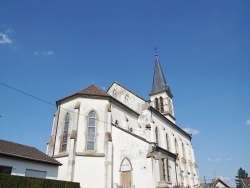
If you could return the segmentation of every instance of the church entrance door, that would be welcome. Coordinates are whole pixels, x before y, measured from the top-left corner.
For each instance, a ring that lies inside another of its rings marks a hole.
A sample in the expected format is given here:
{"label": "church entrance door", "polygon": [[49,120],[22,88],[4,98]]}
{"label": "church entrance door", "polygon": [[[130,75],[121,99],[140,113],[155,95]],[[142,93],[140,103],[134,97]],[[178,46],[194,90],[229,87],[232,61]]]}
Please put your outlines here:
{"label": "church entrance door", "polygon": [[124,172],[123,171],[121,175],[122,177],[122,188],[131,188],[131,171],[125,171]]}

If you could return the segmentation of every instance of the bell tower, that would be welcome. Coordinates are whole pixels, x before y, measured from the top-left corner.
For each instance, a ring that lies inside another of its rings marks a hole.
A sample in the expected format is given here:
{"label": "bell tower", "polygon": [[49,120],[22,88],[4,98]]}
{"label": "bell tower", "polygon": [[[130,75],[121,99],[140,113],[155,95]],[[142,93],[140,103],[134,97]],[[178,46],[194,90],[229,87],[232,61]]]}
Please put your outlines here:
{"label": "bell tower", "polygon": [[172,100],[173,96],[170,90],[170,88],[165,79],[159,60],[157,52],[155,55],[155,65],[154,70],[153,83],[151,91],[149,94],[151,102],[151,106],[152,106],[167,118],[171,121],[175,123],[174,113],[173,104]]}

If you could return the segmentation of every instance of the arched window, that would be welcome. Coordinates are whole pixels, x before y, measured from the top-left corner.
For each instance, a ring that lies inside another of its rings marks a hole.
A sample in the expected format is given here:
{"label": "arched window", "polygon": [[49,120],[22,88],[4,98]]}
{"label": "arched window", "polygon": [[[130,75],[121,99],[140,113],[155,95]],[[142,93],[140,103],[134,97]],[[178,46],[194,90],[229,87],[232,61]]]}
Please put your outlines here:
{"label": "arched window", "polygon": [[170,166],[169,161],[167,158],[166,163],[167,177],[167,181],[170,182],[171,182],[170,170]]}
{"label": "arched window", "polygon": [[160,109],[161,113],[164,113],[164,110],[163,99],[164,98],[160,97]]}
{"label": "arched window", "polygon": [[156,145],[159,145],[159,134],[158,127],[156,127],[155,130],[155,135]]}
{"label": "arched window", "polygon": [[168,98],[168,102],[169,112],[172,116],[173,114],[173,112],[172,103],[170,99],[171,98]]}
{"label": "arched window", "polygon": [[69,122],[69,113],[67,113],[65,117],[64,126],[63,134],[62,139],[61,151],[66,151],[67,147],[68,134]]}
{"label": "arched window", "polygon": [[179,153],[178,145],[177,140],[175,137],[175,143],[176,153]]}
{"label": "arched window", "polygon": [[168,151],[169,149],[169,140],[167,132],[166,135],[166,143],[167,147],[166,147]]}
{"label": "arched window", "polygon": [[185,147],[183,143],[182,142],[182,147],[183,157],[186,158],[186,156]]}
{"label": "arched window", "polygon": [[169,182],[171,182],[170,169],[171,168],[169,162],[168,158],[164,159],[162,159],[163,169],[162,167],[163,173],[163,180]]}
{"label": "arched window", "polygon": [[96,115],[94,111],[91,111],[88,116],[88,126],[87,141],[87,150],[91,150],[90,151],[94,150],[95,140],[96,124]]}
{"label": "arched window", "polygon": [[154,103],[155,109],[158,110],[159,110],[158,98],[155,98]]}

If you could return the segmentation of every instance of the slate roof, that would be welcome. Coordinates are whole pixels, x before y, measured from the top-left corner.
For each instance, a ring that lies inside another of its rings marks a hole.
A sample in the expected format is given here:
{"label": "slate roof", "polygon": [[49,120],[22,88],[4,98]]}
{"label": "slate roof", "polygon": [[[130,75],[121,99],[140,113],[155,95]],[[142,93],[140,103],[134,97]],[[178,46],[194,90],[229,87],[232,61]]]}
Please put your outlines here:
{"label": "slate roof", "polygon": [[169,97],[173,97],[171,92],[170,89],[170,88],[166,81],[160,64],[159,59],[157,53],[155,56],[156,60],[155,58],[155,64],[154,73],[152,89],[151,90],[150,95],[152,95],[160,92],[165,91],[171,96]]}
{"label": "slate roof", "polygon": [[2,140],[0,138],[0,156],[5,156],[27,160],[45,163],[56,165],[62,165],[58,161],[51,157],[50,157],[36,148],[20,144],[8,141]]}
{"label": "slate roof", "polygon": [[91,85],[86,88],[76,93],[78,93],[87,95],[91,95],[104,96],[110,96],[109,94],[104,91],[100,89],[96,86],[95,85]]}

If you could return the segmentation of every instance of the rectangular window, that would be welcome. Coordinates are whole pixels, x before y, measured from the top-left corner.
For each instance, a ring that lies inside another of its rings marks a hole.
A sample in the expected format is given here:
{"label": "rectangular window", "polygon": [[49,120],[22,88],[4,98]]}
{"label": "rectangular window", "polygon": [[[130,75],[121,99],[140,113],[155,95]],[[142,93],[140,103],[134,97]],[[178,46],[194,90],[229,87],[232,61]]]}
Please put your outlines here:
{"label": "rectangular window", "polygon": [[46,177],[46,173],[48,172],[44,171],[41,171],[29,169],[26,169],[25,176],[30,177],[41,178],[45,179]]}
{"label": "rectangular window", "polygon": [[1,166],[0,164],[0,173],[5,174],[11,174],[12,171],[12,167],[8,166]]}

